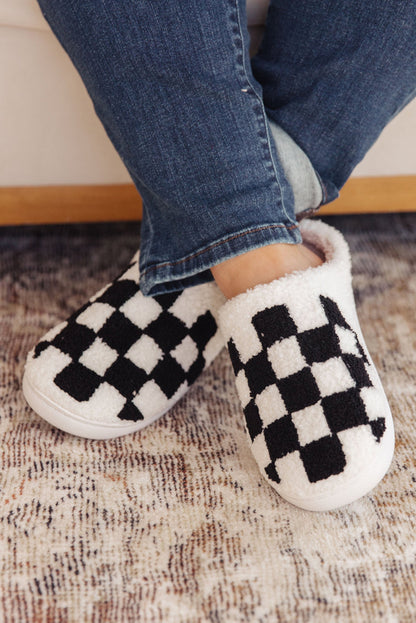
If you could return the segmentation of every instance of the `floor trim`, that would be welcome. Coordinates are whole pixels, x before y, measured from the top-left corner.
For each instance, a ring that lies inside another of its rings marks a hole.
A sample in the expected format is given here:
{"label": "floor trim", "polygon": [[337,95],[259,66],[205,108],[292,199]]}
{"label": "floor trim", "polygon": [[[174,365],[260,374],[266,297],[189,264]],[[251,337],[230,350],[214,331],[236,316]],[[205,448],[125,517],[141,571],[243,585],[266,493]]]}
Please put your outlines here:
{"label": "floor trim", "polygon": [[[49,186],[0,187],[0,225],[12,225],[111,221],[127,221],[140,219],[142,215],[142,201],[133,184],[125,185]],[[416,175],[408,176],[351,178],[342,190],[340,198],[320,210],[320,214],[344,214],[416,211]]]}

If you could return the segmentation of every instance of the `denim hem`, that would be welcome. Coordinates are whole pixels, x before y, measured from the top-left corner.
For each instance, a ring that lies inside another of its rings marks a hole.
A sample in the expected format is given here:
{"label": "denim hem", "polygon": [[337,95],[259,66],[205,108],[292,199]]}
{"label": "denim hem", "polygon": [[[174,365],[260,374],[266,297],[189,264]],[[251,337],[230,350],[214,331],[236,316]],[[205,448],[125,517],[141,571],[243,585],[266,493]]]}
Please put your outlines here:
{"label": "denim hem", "polygon": [[274,243],[285,243],[298,244],[303,241],[297,224],[279,224],[273,223],[258,226],[234,233],[227,237],[215,241],[186,257],[175,261],[163,262],[151,265],[140,265],[140,288],[144,295],[151,296],[176,291],[213,280],[210,268],[215,265],[242,253]]}
{"label": "denim hem", "polygon": [[327,204],[333,201],[339,197],[339,190],[332,182],[328,181],[324,181],[315,168],[316,175],[321,186],[323,195],[322,197],[322,201],[318,207],[317,205],[317,209],[322,206]]}
{"label": "denim hem", "polygon": [[317,180],[319,182],[322,192],[322,198],[321,202],[317,206],[313,208],[309,208],[302,210],[298,211],[295,215],[298,222],[307,216],[312,215],[319,211],[321,207],[333,201],[339,197],[339,190],[332,182],[328,181],[324,181],[318,171],[314,168]]}
{"label": "denim hem", "polygon": [[309,208],[301,211],[296,214],[296,219],[298,223],[302,221],[304,219],[313,217],[319,213],[320,209],[323,204],[321,203],[319,207],[313,208]]}

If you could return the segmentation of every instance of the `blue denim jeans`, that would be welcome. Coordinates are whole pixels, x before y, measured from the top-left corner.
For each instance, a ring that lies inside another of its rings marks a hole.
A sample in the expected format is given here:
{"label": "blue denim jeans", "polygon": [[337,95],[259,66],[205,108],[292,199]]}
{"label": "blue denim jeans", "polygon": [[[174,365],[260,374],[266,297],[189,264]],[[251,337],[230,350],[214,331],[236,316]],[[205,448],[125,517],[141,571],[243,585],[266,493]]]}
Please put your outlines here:
{"label": "blue denim jeans", "polygon": [[341,187],[388,122],[416,93],[416,5],[413,0],[337,0],[271,0],[263,41],[257,54],[250,60],[245,0],[180,0],[161,2],[146,0],[38,0],[43,13],[80,74],[99,117],[143,199],[140,264],[142,293],[150,295],[176,290],[212,279],[210,267],[237,254],[271,243],[301,243],[297,220],[337,196]]}

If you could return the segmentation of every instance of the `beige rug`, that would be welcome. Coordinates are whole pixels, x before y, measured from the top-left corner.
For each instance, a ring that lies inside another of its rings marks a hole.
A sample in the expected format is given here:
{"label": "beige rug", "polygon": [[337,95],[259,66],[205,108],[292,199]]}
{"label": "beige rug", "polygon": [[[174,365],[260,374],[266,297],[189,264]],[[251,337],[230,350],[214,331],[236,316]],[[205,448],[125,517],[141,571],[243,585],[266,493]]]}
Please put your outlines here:
{"label": "beige rug", "polygon": [[224,351],[182,401],[155,425],[133,436],[106,442],[91,442],[56,431],[33,414],[24,401],[19,387],[26,353],[47,329],[62,319],[118,273],[134,252],[138,240],[131,225],[4,229],[0,231],[0,437],[0,569],[0,623],[103,623],[193,623],[416,622],[416,214],[389,216],[329,217],[324,220],[339,227],[346,235],[353,251],[354,283],[363,331],[389,397],[396,424],[397,442],[395,458],[390,472],[372,494],[342,510],[319,514],[302,511],[281,500],[261,477],[248,449],[229,361]]}

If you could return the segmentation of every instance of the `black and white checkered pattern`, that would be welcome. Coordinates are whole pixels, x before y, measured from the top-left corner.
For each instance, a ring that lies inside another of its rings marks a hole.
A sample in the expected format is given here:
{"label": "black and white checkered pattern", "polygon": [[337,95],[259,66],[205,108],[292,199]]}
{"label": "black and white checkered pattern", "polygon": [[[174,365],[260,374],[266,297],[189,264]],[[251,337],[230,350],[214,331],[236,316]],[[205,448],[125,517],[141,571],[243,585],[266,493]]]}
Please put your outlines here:
{"label": "black and white checkered pattern", "polygon": [[382,437],[386,426],[382,412],[378,416],[368,405],[368,398],[376,390],[371,379],[371,366],[356,333],[344,318],[336,302],[325,296],[319,296],[326,321],[311,329],[300,331],[287,304],[276,305],[256,313],[251,321],[260,345],[258,352],[243,363],[233,339],[229,339],[228,346],[244,411],[247,429],[253,444],[260,442],[267,450],[269,459],[263,467],[270,480],[280,484],[279,460],[292,453],[298,453],[310,483],[314,483],[342,473],[347,462],[339,434],[354,427],[367,426],[378,443]]}
{"label": "black and white checkered pattern", "polygon": [[[138,258],[136,256],[126,271],[39,343],[33,351],[30,363],[31,378],[45,374],[51,374],[55,402],[59,402],[59,390],[81,406],[78,415],[83,415],[82,407],[102,396],[97,405],[101,410],[105,419],[106,403],[111,404],[111,419],[136,421],[154,419],[156,412],[161,413],[194,382],[212,358],[216,346],[211,342],[218,332],[217,324],[209,304],[209,296],[206,305],[196,305],[192,289],[154,297],[146,297],[140,292]],[[36,362],[42,358],[42,369],[36,370]],[[55,365],[59,372],[53,373]]]}

